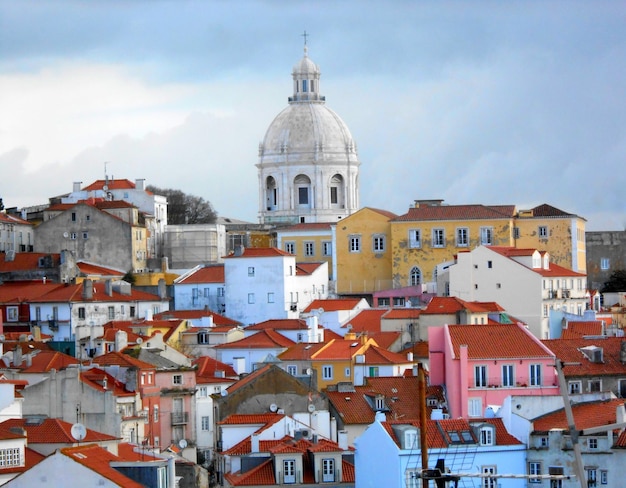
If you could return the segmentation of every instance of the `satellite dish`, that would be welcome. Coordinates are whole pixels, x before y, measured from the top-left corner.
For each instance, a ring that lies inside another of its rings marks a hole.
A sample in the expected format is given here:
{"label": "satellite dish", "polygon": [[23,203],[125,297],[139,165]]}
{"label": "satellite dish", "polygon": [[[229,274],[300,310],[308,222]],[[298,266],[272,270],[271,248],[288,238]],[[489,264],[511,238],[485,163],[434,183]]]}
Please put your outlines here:
{"label": "satellite dish", "polygon": [[324,312],[324,308],[320,307],[318,310],[319,315],[320,314],[323,314]]}
{"label": "satellite dish", "polygon": [[64,238],[66,238],[70,235],[69,234],[68,232],[64,232],[63,235]]}
{"label": "satellite dish", "polygon": [[309,413],[313,413],[315,410],[316,409],[314,404],[310,403],[312,404],[309,404],[307,408]]}
{"label": "satellite dish", "polygon": [[311,368],[307,368],[306,371],[306,375],[311,376],[313,372]]}
{"label": "satellite dish", "polygon": [[77,440],[79,442],[86,438],[86,432],[87,434],[86,428],[83,424],[79,423],[74,423],[76,424],[73,424],[70,431],[73,438]]}
{"label": "satellite dish", "polygon": [[143,343],[143,339],[140,337],[139,336],[136,340],[137,345],[138,344],[142,344]]}
{"label": "satellite dish", "polygon": [[222,397],[223,396],[224,397],[228,395],[228,393],[226,389],[222,389],[220,393]]}
{"label": "satellite dish", "polygon": [[275,412],[279,409],[278,408],[277,404],[273,403],[269,406],[269,408],[271,412]]}
{"label": "satellite dish", "polygon": [[185,439],[181,439],[178,443],[178,444],[181,449],[185,449],[187,447],[188,443]]}

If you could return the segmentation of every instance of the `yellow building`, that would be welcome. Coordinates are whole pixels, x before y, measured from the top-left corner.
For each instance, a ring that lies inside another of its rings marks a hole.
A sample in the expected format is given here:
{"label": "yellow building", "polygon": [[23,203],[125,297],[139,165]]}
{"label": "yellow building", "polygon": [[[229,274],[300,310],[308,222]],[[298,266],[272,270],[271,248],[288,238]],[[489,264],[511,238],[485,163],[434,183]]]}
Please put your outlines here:
{"label": "yellow building", "polygon": [[388,211],[365,207],[337,223],[335,230],[335,250],[336,256],[335,263],[336,273],[332,273],[336,282],[336,292],[341,295],[360,294],[371,294],[378,291],[392,288],[392,242],[390,221],[398,216]]}
{"label": "yellow building", "polygon": [[495,246],[508,246],[520,248],[534,248],[550,252],[554,263],[577,272],[585,272],[585,243],[584,236],[585,220],[545,204],[526,211],[517,212],[515,205],[444,205],[442,200],[419,201],[405,214],[391,220],[392,272],[393,288],[436,282],[437,272],[453,260],[456,254],[482,245]]}
{"label": "yellow building", "polygon": [[333,279],[332,271],[333,267],[333,233],[335,224],[329,223],[303,223],[276,229],[276,247],[284,251],[296,255],[296,263],[309,262],[328,262],[329,280]]}
{"label": "yellow building", "polygon": [[514,236],[514,246],[518,248],[525,248],[536,249],[549,252],[551,262],[579,273],[586,273],[586,252],[585,229],[586,220],[579,216],[565,212],[549,205],[543,204],[528,210],[520,210],[517,214],[515,221]]}

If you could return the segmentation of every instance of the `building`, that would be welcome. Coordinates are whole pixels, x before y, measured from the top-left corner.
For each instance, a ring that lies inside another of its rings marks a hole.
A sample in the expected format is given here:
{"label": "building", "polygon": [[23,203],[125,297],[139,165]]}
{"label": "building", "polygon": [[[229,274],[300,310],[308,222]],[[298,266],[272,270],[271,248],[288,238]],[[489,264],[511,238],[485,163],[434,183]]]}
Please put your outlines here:
{"label": "building", "polygon": [[208,309],[223,313],[225,309],[225,284],[224,265],[216,265],[197,266],[175,279],[173,284],[174,294],[174,302],[176,310],[204,310]]}
{"label": "building", "polygon": [[212,224],[206,224],[168,225],[163,232],[162,255],[167,257],[170,268],[182,270],[201,265],[219,263],[223,262],[223,256],[227,255],[226,240],[226,227],[222,224],[216,223]]}
{"label": "building", "polygon": [[[619,270],[626,270],[626,230],[623,231],[608,231],[586,232],[585,237],[586,242],[587,270],[589,283],[589,287],[594,290],[602,290],[604,283],[608,281],[612,273]],[[612,305],[610,302],[605,305]]]}
{"label": "building", "polygon": [[551,254],[536,249],[490,246],[480,246],[468,252],[458,253],[455,263],[448,268],[449,276],[449,294],[470,301],[494,300],[519,320],[527,324],[532,333],[541,340],[560,336],[561,320],[551,320],[551,315],[562,312],[566,312],[582,316],[588,302],[586,275],[563,267],[551,262]]}
{"label": "building", "polygon": [[356,145],[347,126],[336,113],[326,106],[325,99],[320,90],[320,69],[308,56],[308,50],[305,44],[303,58],[295,64],[292,72],[293,84],[293,94],[288,100],[288,106],[271,122],[259,147],[258,171],[259,197],[259,216],[261,223],[286,224],[324,222],[336,222],[359,209],[359,162]]}
{"label": "building", "polygon": [[34,248],[33,224],[24,219],[14,215],[0,212],[0,253],[6,253],[13,254],[23,252],[32,252]]}
{"label": "building", "polygon": [[225,314],[232,319],[247,325],[270,319],[298,318],[299,312],[303,310],[315,299],[325,299],[328,295],[328,266],[326,262],[318,263],[296,263],[295,256],[275,248],[244,248],[225,258]]}
{"label": "building", "polygon": [[328,262],[329,278],[333,283],[334,275],[335,249],[333,245],[335,225],[334,223],[302,223],[276,229],[276,247],[296,256],[297,262]]}
{"label": "building", "polygon": [[51,205],[44,213],[44,221],[35,228],[35,252],[48,253],[59,253],[66,249],[73,253],[77,261],[84,261],[138,274],[147,270],[149,226],[145,215],[139,212],[138,208],[127,202],[123,201],[89,200],[71,204],[61,204]]}
{"label": "building", "polygon": [[167,200],[165,196],[156,195],[145,189],[145,179],[137,179],[134,183],[126,179],[117,179],[107,177],[103,180],[97,180],[81,189],[82,182],[74,182],[73,191],[61,198],[61,203],[74,203],[91,198],[109,200],[121,200],[129,203],[136,207],[147,216],[146,220],[148,233],[146,250],[148,254],[148,259],[157,258],[151,267],[158,267],[160,257],[162,253],[162,244],[164,232],[167,225]]}
{"label": "building", "polygon": [[509,395],[530,395],[535,397],[560,393],[555,368],[556,356],[521,324],[505,324],[467,325],[448,325],[430,328],[429,333],[430,365],[430,382],[434,385],[445,385],[448,393],[448,405],[450,416],[468,418],[485,416],[488,406],[501,405]]}

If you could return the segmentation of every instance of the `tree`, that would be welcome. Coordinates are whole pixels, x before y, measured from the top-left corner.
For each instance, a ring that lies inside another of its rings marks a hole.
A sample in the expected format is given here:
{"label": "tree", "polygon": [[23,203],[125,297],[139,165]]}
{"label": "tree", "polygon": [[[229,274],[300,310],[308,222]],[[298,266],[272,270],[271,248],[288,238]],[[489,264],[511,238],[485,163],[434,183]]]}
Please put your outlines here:
{"label": "tree", "polygon": [[619,292],[626,291],[626,270],[617,270],[612,273],[609,278],[605,283],[601,291],[604,293],[607,292]]}
{"label": "tree", "polygon": [[155,194],[165,196],[168,202],[168,224],[176,225],[185,224],[206,224],[215,223],[218,215],[211,203],[198,196],[186,194],[180,190],[159,188],[150,184],[146,189]]}

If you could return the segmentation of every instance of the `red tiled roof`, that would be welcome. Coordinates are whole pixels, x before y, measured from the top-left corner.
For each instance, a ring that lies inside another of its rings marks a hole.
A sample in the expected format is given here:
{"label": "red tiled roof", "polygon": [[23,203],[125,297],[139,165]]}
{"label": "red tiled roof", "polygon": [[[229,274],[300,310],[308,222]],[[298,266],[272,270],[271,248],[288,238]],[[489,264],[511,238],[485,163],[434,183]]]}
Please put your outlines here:
{"label": "red tiled roof", "polygon": [[65,369],[70,365],[76,365],[80,362],[75,358],[57,351],[49,350],[41,350],[31,357],[31,363],[29,366],[25,357],[22,358],[22,363],[19,367],[13,363],[12,367],[20,369],[20,373],[44,373],[53,370],[59,371]]}
{"label": "red tiled roof", "polygon": [[433,297],[425,309],[421,311],[421,314],[447,314],[445,315],[455,314],[460,311],[466,310],[475,313],[479,313],[500,312],[505,310],[495,302],[468,302],[456,297]]}
{"label": "red tiled roof", "polygon": [[156,370],[155,366],[149,363],[142,361],[124,353],[113,351],[97,357],[93,358],[92,362],[101,366],[113,366],[113,365],[125,367],[134,367],[141,370]]}
{"label": "red tiled roof", "polygon": [[122,461],[124,460],[114,455],[105,449],[93,444],[87,444],[76,447],[61,448],[59,452],[64,455],[81,464],[120,486],[127,488],[142,488],[145,486],[123,475],[122,473],[111,466],[111,462]]}
{"label": "red tiled roof", "polygon": [[296,275],[300,276],[304,276],[313,274],[324,263],[318,262],[314,262],[308,263],[302,262],[296,264]]}
{"label": "red tiled roof", "polygon": [[390,310],[386,309],[365,309],[360,311],[356,316],[352,317],[349,321],[342,325],[342,328],[347,329],[349,324],[351,326],[350,330],[355,333],[364,332],[381,332],[381,317]]}
{"label": "red tiled roof", "polygon": [[418,319],[421,313],[421,309],[411,308],[391,308],[383,315],[382,319]]}
{"label": "red tiled roof", "polygon": [[243,474],[239,472],[235,473],[226,473],[224,476],[231,486],[254,486],[275,485],[276,483],[274,475],[274,466],[271,458],[265,462],[247,471]]}
{"label": "red tiled roof", "polygon": [[176,284],[191,284],[214,283],[225,283],[224,265],[222,263],[218,265],[207,265],[187,275],[180,281]]}
{"label": "red tiled roof", "polygon": [[128,189],[136,189],[136,184],[127,179],[109,179],[107,180],[97,180],[82,189],[84,191],[102,190],[106,184],[109,190]]}
{"label": "red tiled roof", "polygon": [[531,358],[551,358],[551,354],[542,347],[541,343],[534,338],[524,327],[516,324],[499,324],[495,325],[449,325],[448,328],[455,357],[459,357],[461,345],[468,345],[468,359]]}
{"label": "red tiled roof", "polygon": [[255,331],[264,330],[304,330],[308,329],[308,327],[305,320],[301,319],[272,319],[261,322],[246,327],[246,330],[257,330]]}
{"label": "red tiled roof", "polygon": [[39,259],[48,256],[52,257],[53,266],[59,266],[60,254],[56,253],[51,254],[49,253],[44,253],[16,252],[12,260],[8,261],[6,259],[6,253],[0,253],[0,272],[5,272],[40,269],[39,266]]}
{"label": "red tiled roof", "polygon": [[118,455],[122,460],[127,461],[162,461],[163,459],[152,455],[150,450],[138,445],[126,442],[122,442],[117,445]]}
{"label": "red tiled roof", "polygon": [[236,258],[248,258],[271,257],[277,257],[288,256],[293,257],[293,255],[277,248],[272,247],[270,248],[245,248],[241,255],[231,254],[224,257],[229,259]]}
{"label": "red tiled roof", "polygon": [[[54,418],[43,418],[41,421],[26,417],[28,418],[9,419],[0,424],[2,427],[7,429],[16,427],[24,429],[27,433],[28,442],[31,444],[73,444],[77,442],[71,433],[72,424],[63,420]],[[117,439],[116,437],[89,429],[86,429],[86,437],[80,442],[92,442],[113,441]]]}
{"label": "red tiled roof", "polygon": [[131,391],[127,391],[124,384],[103,370],[95,367],[88,370],[81,371],[80,376],[80,380],[91,387],[101,392],[110,391],[116,396],[123,397],[131,397],[135,395],[135,392]]}
{"label": "red tiled roof", "polygon": [[382,332],[372,333],[368,335],[380,348],[390,350],[394,344],[395,344],[401,339],[402,333],[400,332],[388,331],[386,332]]}
{"label": "red tiled roof", "polygon": [[296,343],[278,355],[278,358],[283,361],[294,360],[309,360],[313,354],[325,345],[324,343]]}
{"label": "red tiled roof", "polygon": [[[406,420],[419,419],[420,411],[419,402],[415,401],[419,394],[419,378],[415,376],[402,376],[398,377],[367,377],[367,384],[363,386],[355,386],[353,392],[336,391],[325,389],[324,393],[337,411],[345,424],[371,424],[375,418],[375,411],[372,405],[367,401],[378,394],[385,396],[385,403],[388,410],[386,414],[388,419],[401,418]],[[446,400],[441,386],[427,386],[427,398],[434,398],[438,403]],[[427,415],[429,418],[433,407],[427,407]]]}
{"label": "red tiled roof", "polygon": [[366,345],[361,343],[361,338],[356,339],[336,339],[326,343],[326,345],[314,353],[311,358],[313,361],[332,360],[351,360],[353,356],[360,353]]}
{"label": "red tiled roof", "polygon": [[[197,366],[196,373],[197,383],[203,383],[202,379],[215,378],[219,379],[223,381],[227,378],[234,378],[238,376],[233,367],[208,356],[202,356],[193,360],[193,364]],[[218,371],[222,371],[225,377],[215,377]]]}
{"label": "red tiled roof", "polygon": [[365,351],[365,363],[368,365],[383,365],[406,364],[410,362],[405,355],[389,351],[381,347],[371,346]]}
{"label": "red tiled roof", "polygon": [[0,222],[7,223],[23,225],[28,225],[32,226],[33,224],[32,223],[25,220],[20,217],[11,214],[7,214],[3,212],[0,212]]}
{"label": "red tiled roof", "polygon": [[200,319],[203,317],[213,317],[213,323],[217,326],[227,326],[234,327],[240,324],[240,323],[216,312],[209,310],[172,310],[170,311],[162,312],[154,315],[154,319],[187,319],[185,320]]}
{"label": "red tiled roof", "polygon": [[[555,354],[557,358],[565,363],[563,369],[564,375],[568,378],[592,376],[610,376],[617,375],[622,376],[626,375],[626,365],[623,364],[620,357],[621,345],[626,339],[617,337],[585,338],[577,337],[579,338],[543,340],[541,342]],[[602,362],[598,363],[589,360],[581,349],[591,346],[602,347]]]}
{"label": "red tiled roof", "polygon": [[325,312],[340,311],[347,311],[352,310],[360,303],[361,299],[355,298],[344,298],[340,299],[316,299],[302,312],[307,313],[322,308]]}
{"label": "red tiled roof", "polygon": [[547,204],[543,204],[533,208],[532,211],[534,217],[571,217],[575,216],[575,215],[561,210],[555,207],[551,206]]}
{"label": "red tiled roof", "polygon": [[230,415],[218,423],[220,425],[258,425],[264,427],[268,425],[272,425],[285,418],[285,414],[267,412],[262,414],[234,414]]}
{"label": "red tiled roof", "polygon": [[[598,427],[611,424],[616,422],[616,407],[624,405],[624,399],[613,399],[606,401],[578,403],[572,405],[572,411],[574,419],[574,423],[577,430],[582,430],[594,427]],[[552,429],[556,429],[569,430],[569,426],[564,408],[534,419],[533,424],[533,428],[534,432],[546,432]]]}
{"label": "red tiled roof", "polygon": [[[508,432],[506,428],[502,419],[497,417],[495,418],[490,418],[476,419],[481,423],[488,423],[496,427],[496,445],[517,445],[522,444],[519,440]],[[473,424],[475,419],[472,418],[471,424]]]}
{"label": "red tiled roof", "polygon": [[78,262],[77,266],[82,274],[87,275],[112,276],[119,276],[121,277],[125,275],[125,273],[114,269],[96,265],[90,263],[82,262]]}
{"label": "red tiled roof", "polygon": [[[241,456],[250,454],[252,449],[251,437],[248,437],[230,448],[229,450],[222,451],[222,455]],[[270,440],[259,440],[259,452],[267,452],[274,447],[292,438],[288,436],[284,436],[283,438]]]}
{"label": "red tiled roof", "polygon": [[247,375],[246,375],[227,389],[229,393],[233,393],[249,384],[275,366],[268,364],[260,368]]}
{"label": "red tiled roof", "polygon": [[581,338],[585,336],[599,336],[603,335],[603,322],[598,320],[596,321],[568,321],[566,327],[562,329],[561,338],[566,339]]}
{"label": "red tiled roof", "polygon": [[448,205],[420,206],[416,208],[412,208],[405,214],[393,219],[394,222],[407,221],[440,221],[449,220],[512,219],[515,213],[515,205],[509,205],[488,206],[477,204],[470,204],[468,205]]}
{"label": "red tiled roof", "polygon": [[228,349],[253,348],[257,349],[272,348],[286,348],[292,346],[294,342],[283,335],[272,330],[268,330],[264,329],[252,335],[236,341],[220,344],[213,347],[216,349]]}

